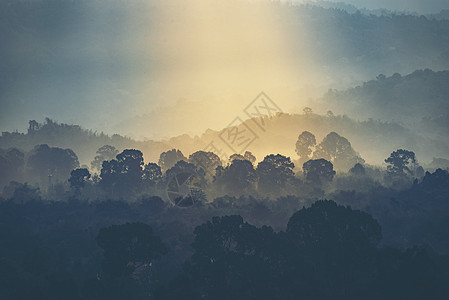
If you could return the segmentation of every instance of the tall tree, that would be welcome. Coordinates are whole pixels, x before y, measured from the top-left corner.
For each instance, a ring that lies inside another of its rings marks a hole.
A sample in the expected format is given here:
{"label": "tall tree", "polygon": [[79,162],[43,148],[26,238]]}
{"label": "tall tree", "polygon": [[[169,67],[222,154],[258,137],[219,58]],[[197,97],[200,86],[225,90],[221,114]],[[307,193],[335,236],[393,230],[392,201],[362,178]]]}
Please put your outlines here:
{"label": "tall tree", "polygon": [[296,152],[300,158],[300,162],[301,164],[310,159],[315,146],[316,146],[316,140],[315,136],[311,133],[307,131],[303,131],[298,137],[296,144]]}
{"label": "tall tree", "polygon": [[193,164],[198,168],[199,168],[203,169],[205,173],[209,175],[209,178],[213,178],[215,175],[217,167],[221,167],[222,163],[219,157],[215,154],[213,152],[197,151],[189,156],[189,160],[188,161]]}
{"label": "tall tree", "polygon": [[56,147],[50,147],[45,144],[37,146],[31,151],[27,162],[27,166],[29,173],[35,180],[44,185],[47,181],[47,176],[52,176],[53,179],[57,181],[67,181],[70,176],[71,171],[79,166],[78,156],[70,149],[64,149]]}
{"label": "tall tree", "polygon": [[336,172],[333,169],[333,164],[325,159],[317,159],[315,160],[310,160],[303,164],[303,169],[304,175],[308,181],[318,184],[322,184],[323,183],[332,181],[334,176]]}
{"label": "tall tree", "polygon": [[313,155],[313,159],[318,159],[322,158],[332,162],[336,169],[341,170],[348,170],[357,163],[363,163],[365,162],[352,147],[350,142],[345,138],[334,132],[329,133],[317,147]]}
{"label": "tall tree", "polygon": [[117,155],[116,159],[103,162],[101,173],[100,175],[101,179],[100,183],[106,190],[110,190],[113,195],[123,196],[139,191],[142,186],[143,172],[142,168],[144,164],[142,151],[133,149],[127,149]]}
{"label": "tall tree", "polygon": [[114,146],[108,145],[104,145],[97,150],[96,153],[97,154],[94,159],[91,163],[91,169],[97,171],[101,171],[101,169],[103,161],[108,161],[114,159],[118,153],[118,151]]}
{"label": "tall tree", "polygon": [[415,153],[414,152],[402,149],[398,149],[390,154],[390,156],[384,161],[388,164],[387,166],[387,170],[391,175],[404,176],[408,175],[411,176],[414,174],[415,169],[417,165],[417,161],[415,157]]}
{"label": "tall tree", "polygon": [[282,189],[284,189],[288,183],[291,183],[294,179],[295,174],[293,170],[294,166],[289,157],[284,156],[279,154],[275,155],[272,154],[265,157],[263,161],[259,163],[256,170],[259,180],[258,185],[258,189],[262,192],[275,195],[280,193]]}
{"label": "tall tree", "polygon": [[214,182],[214,186],[221,190],[226,194],[236,196],[248,194],[255,192],[257,181],[257,175],[255,170],[251,162],[245,159],[234,159],[230,165],[218,172]]}
{"label": "tall tree", "polygon": [[158,163],[158,164],[161,168],[163,172],[165,172],[169,169],[173,167],[177,162],[183,160],[183,161],[187,161],[187,159],[180,150],[174,149],[168,151],[160,153],[160,157]]}

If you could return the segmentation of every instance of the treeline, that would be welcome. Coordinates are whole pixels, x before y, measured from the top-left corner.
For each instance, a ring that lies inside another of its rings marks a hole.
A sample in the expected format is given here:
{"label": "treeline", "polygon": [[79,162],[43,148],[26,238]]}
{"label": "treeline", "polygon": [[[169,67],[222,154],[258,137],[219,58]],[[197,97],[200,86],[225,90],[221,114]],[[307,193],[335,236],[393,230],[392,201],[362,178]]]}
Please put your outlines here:
{"label": "treeline", "polygon": [[[431,229],[444,224],[447,214],[445,186],[449,161],[442,159],[435,159],[432,165],[421,167],[414,152],[403,149],[396,150],[383,160],[388,168],[384,169],[365,164],[364,160],[347,139],[335,132],[330,132],[319,144],[313,132],[304,131],[298,136],[295,149],[299,158],[295,159],[279,154],[269,154],[259,161],[249,150],[242,154],[233,154],[225,161],[213,152],[197,151],[187,157],[180,150],[174,149],[160,153],[158,163],[145,163],[142,152],[135,149],[126,149],[121,152],[111,145],[105,145],[99,148],[89,167],[80,166],[76,155],[72,150],[38,144],[30,153],[23,153],[14,148],[1,153],[0,158],[4,200],[23,204],[40,197],[47,201],[85,201],[89,203],[119,200],[129,204],[151,198],[157,207],[173,206],[182,208],[217,207],[226,211],[231,207],[249,206],[268,217],[273,207],[285,205],[288,209],[270,218],[272,227],[279,229],[296,204],[310,205],[314,200],[327,197],[369,212],[380,221],[385,230],[388,243],[400,246],[411,246],[411,240],[418,244],[426,240],[440,251],[449,253],[449,248],[444,239],[439,239],[444,231]],[[276,198],[294,196],[292,204],[271,204]],[[422,212],[421,205],[427,206]],[[262,225],[256,220],[255,225]]]}
{"label": "treeline", "polygon": [[[270,118],[264,118],[265,132],[257,132],[258,136],[248,149],[257,157],[261,158],[270,153],[284,153],[293,158],[295,151],[294,145],[297,140],[298,132],[308,131],[313,133],[317,139],[322,139],[331,132],[343,133],[365,160],[371,164],[378,164],[390,154],[392,150],[401,148],[412,149],[420,158],[422,163],[429,162],[435,157],[446,157],[449,152],[449,147],[445,137],[437,131],[432,134],[423,135],[396,123],[371,119],[364,121],[357,121],[347,116],[334,114],[331,110],[325,115],[320,115],[312,112],[301,114],[279,114]],[[175,148],[185,153],[191,153],[204,149],[212,142],[225,153],[231,151],[228,145],[222,142],[221,135],[226,134],[227,127],[219,131],[208,130],[200,136],[191,137],[187,135],[183,135],[162,141],[137,141],[117,135],[110,136],[93,132],[83,129],[79,126],[60,123],[48,119],[43,123],[39,123],[34,120],[30,121],[28,133],[8,132],[3,132],[0,138],[0,148],[7,149],[16,148],[25,153],[31,151],[36,145],[45,144],[55,147],[72,149],[77,155],[81,165],[89,166],[98,149],[104,145],[110,145],[121,151],[125,149],[141,149],[147,161],[158,162],[160,153]],[[254,120],[250,119],[246,121],[238,127],[239,132],[247,127],[254,128]]]}

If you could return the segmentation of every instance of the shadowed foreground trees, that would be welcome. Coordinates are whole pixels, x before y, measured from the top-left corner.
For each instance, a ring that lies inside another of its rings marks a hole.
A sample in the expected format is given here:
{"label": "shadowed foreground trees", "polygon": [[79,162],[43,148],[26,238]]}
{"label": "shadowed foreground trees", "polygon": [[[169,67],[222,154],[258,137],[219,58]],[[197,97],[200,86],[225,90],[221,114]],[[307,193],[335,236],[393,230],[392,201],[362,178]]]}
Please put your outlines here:
{"label": "shadowed foreground trees", "polygon": [[422,248],[414,248],[404,251],[388,248],[377,248],[381,237],[381,227],[369,214],[339,205],[332,201],[318,201],[309,208],[303,208],[291,217],[285,232],[276,233],[269,227],[258,228],[243,221],[241,216],[216,217],[195,229],[194,254],[184,267],[184,273],[177,278],[166,288],[161,288],[156,294],[156,299],[173,299],[185,294],[190,299],[374,299],[426,299],[428,295],[433,299],[444,299],[449,294],[448,259],[435,254],[430,250]]}
{"label": "shadowed foreground trees", "polygon": [[127,223],[122,225],[114,225],[100,230],[96,239],[97,243],[103,250],[103,259],[101,264],[104,276],[97,289],[103,299],[147,299],[150,292],[150,273],[153,260],[158,258],[167,252],[166,246],[162,242],[160,238],[154,235],[151,227],[143,223]]}

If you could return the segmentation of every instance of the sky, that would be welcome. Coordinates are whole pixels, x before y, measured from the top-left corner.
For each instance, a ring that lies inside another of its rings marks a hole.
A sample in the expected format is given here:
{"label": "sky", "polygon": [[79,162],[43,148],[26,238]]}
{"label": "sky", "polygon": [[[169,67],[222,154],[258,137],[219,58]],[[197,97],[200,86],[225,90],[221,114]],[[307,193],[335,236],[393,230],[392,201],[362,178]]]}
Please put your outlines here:
{"label": "sky", "polygon": [[[75,1],[34,0],[30,1],[1,1],[0,18],[0,101],[0,131],[25,131],[29,120],[43,121],[45,117],[69,124],[79,124],[94,131],[127,135],[139,139],[159,139],[184,133],[198,134],[209,128],[220,129],[226,126],[263,90],[285,111],[301,108],[308,98],[318,96],[333,83],[326,70],[317,68],[313,51],[305,43],[292,52],[291,41],[309,38],[307,28],[293,32],[287,31],[266,6],[238,5],[238,11],[233,4],[239,0],[221,1],[216,0],[118,1],[83,0]],[[444,1],[361,1],[351,0],[353,4],[370,8],[385,6],[389,8],[411,10],[444,8],[448,6]]]}

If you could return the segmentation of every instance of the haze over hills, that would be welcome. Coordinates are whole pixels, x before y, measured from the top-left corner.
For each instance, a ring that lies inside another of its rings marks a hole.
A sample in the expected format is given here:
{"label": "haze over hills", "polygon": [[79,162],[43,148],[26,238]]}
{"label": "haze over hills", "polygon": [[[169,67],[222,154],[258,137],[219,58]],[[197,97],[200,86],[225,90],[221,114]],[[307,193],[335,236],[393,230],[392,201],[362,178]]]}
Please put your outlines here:
{"label": "haze over hills", "polygon": [[449,69],[449,20],[397,13],[375,15],[316,5],[289,5],[285,3],[234,1],[116,1],[63,1],[5,1],[0,4],[0,62],[3,72],[0,76],[1,98],[0,131],[26,130],[26,122],[31,119],[41,120],[47,116],[62,123],[77,124],[111,134],[117,133],[139,139],[160,139],[185,133],[200,135],[206,127],[218,130],[226,126],[239,110],[242,103],[248,103],[262,90],[278,101],[285,112],[294,113],[295,107],[304,107],[308,99],[315,99],[330,88],[342,90],[375,78],[380,73],[389,77],[395,73],[408,74],[417,69],[431,68],[436,71]]}
{"label": "haze over hills", "polygon": [[321,98],[310,102],[312,107],[322,111],[331,110],[326,114],[316,114],[312,112],[292,114],[277,112],[265,117],[263,129],[256,124],[262,122],[257,118],[231,123],[241,132],[246,130],[251,140],[236,147],[227,136],[228,130],[207,130],[200,135],[192,136],[186,134],[162,140],[138,141],[116,135],[111,137],[102,133],[98,134],[85,130],[80,127],[54,123],[50,119],[36,131],[29,131],[28,134],[4,133],[0,139],[0,148],[18,147],[28,151],[37,144],[46,143],[56,146],[73,149],[78,155],[82,164],[88,165],[95,155],[95,151],[104,144],[110,144],[122,150],[126,148],[136,148],[143,151],[147,161],[157,162],[160,153],[173,148],[179,149],[186,155],[202,149],[215,152],[226,159],[233,153],[248,150],[254,153],[259,161],[271,153],[280,153],[296,159],[295,146],[298,135],[305,130],[312,132],[319,142],[329,133],[334,131],[348,139],[356,151],[370,164],[381,165],[386,157],[394,150],[404,148],[415,152],[419,161],[428,163],[435,157],[449,157],[449,145],[447,124],[449,73],[423,70],[404,76],[397,74],[390,77],[379,76],[377,80],[364,83],[363,85],[343,91],[332,90]]}

